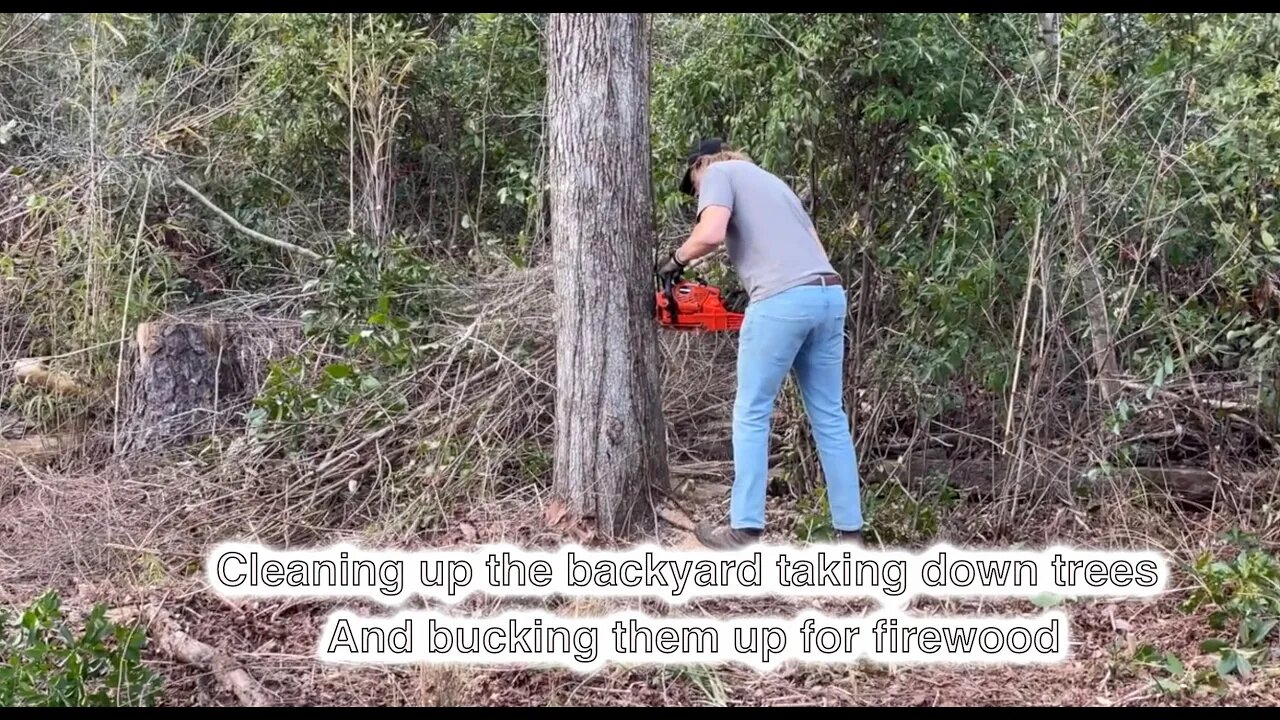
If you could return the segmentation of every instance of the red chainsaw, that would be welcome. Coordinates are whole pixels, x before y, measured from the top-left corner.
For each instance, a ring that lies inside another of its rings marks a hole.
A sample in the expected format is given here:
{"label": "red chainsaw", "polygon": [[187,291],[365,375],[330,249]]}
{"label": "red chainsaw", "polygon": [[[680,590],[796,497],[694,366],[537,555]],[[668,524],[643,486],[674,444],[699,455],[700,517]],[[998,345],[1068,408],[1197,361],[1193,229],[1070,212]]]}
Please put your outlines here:
{"label": "red chainsaw", "polygon": [[662,326],[682,330],[699,330],[713,332],[738,331],[742,325],[745,314],[729,310],[719,288],[712,286],[701,280],[691,281],[676,276],[664,279],[660,290],[656,292],[657,319]]}

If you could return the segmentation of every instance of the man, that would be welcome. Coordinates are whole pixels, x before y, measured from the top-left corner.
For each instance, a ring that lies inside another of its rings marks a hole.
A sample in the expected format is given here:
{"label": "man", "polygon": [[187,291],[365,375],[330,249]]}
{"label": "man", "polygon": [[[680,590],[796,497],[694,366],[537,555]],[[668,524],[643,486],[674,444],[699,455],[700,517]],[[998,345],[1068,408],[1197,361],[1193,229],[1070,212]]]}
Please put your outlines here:
{"label": "man", "polygon": [[714,138],[702,141],[689,157],[681,188],[684,193],[697,196],[697,219],[689,239],[658,264],[657,273],[664,278],[678,273],[691,262],[724,245],[750,299],[739,336],[737,391],[733,419],[734,476],[728,528],[699,524],[696,537],[708,548],[731,549],[757,542],[764,528],[770,426],[776,397],[787,374],[794,372],[815,437],[828,493],[832,521],[840,540],[860,543],[863,520],[856,457],[842,396],[846,299],[840,280],[829,261],[812,222],[798,197],[782,180],[754,164],[749,158]]}

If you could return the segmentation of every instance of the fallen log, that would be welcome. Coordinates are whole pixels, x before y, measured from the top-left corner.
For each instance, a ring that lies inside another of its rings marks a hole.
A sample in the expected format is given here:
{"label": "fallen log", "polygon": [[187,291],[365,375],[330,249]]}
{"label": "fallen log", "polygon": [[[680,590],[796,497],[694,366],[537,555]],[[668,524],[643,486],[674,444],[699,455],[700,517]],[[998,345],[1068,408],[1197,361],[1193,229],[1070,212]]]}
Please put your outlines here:
{"label": "fallen log", "polygon": [[53,435],[33,435],[14,439],[0,438],[0,460],[9,461],[24,461],[35,460],[59,456],[76,445],[77,439],[69,436]]}
{"label": "fallen log", "polygon": [[1009,458],[952,458],[942,449],[922,449],[899,457],[872,464],[864,474],[864,479],[869,485],[895,481],[912,492],[930,492],[946,487],[975,497],[1030,495],[1050,484],[1057,485],[1061,491],[1070,491],[1071,477],[1066,463],[1056,458],[1041,457]]}
{"label": "fallen log", "polygon": [[[1109,484],[1114,479],[1092,480],[1089,472],[1092,467],[1081,461],[1071,462],[1047,454],[1022,458],[998,456],[993,458],[953,459],[940,451],[920,451],[907,456],[875,465],[864,475],[867,483],[898,482],[914,492],[928,492],[944,486],[978,497],[1035,495],[1047,488],[1062,496],[1095,490],[1098,483]],[[1136,480],[1146,489],[1164,495],[1171,501],[1208,508],[1226,494],[1242,491],[1245,486],[1265,484],[1269,476],[1265,473],[1245,473],[1235,480],[1229,480],[1212,471],[1200,468],[1139,466],[1115,471],[1114,481]]]}
{"label": "fallen log", "polygon": [[15,361],[13,370],[14,378],[18,383],[42,389],[60,395],[78,395],[84,393],[84,388],[66,372],[50,369],[42,358],[22,358]]}
{"label": "fallen log", "polygon": [[144,608],[120,608],[108,614],[114,622],[140,621],[148,627],[160,652],[173,659],[210,671],[221,686],[232,693],[244,707],[262,707],[272,705],[266,694],[255,680],[241,667],[224,653],[188,635],[165,610],[152,606]]}
{"label": "fallen log", "polygon": [[1209,506],[1229,488],[1229,483],[1223,478],[1212,471],[1196,468],[1134,467],[1131,472],[1149,487],[1165,494],[1174,499],[1194,505]]}

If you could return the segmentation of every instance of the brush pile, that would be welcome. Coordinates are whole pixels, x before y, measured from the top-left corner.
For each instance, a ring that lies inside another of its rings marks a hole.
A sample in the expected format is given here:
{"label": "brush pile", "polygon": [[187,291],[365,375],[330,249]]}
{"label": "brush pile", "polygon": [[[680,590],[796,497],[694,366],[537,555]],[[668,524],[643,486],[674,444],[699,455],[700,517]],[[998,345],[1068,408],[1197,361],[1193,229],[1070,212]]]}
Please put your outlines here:
{"label": "brush pile", "polygon": [[[542,274],[527,270],[503,270],[459,286],[434,285],[428,344],[402,374],[376,379],[302,343],[286,350],[288,343],[258,341],[267,358],[245,358],[245,344],[238,345],[247,376],[245,401],[225,412],[248,417],[209,461],[182,461],[170,467],[186,470],[181,484],[197,494],[182,504],[202,508],[200,519],[219,518],[214,533],[251,531],[258,539],[299,541],[325,528],[368,529],[395,537],[419,534],[440,526],[454,507],[486,501],[500,494],[548,487],[554,450],[555,364],[554,289]],[[664,403],[671,462],[676,479],[722,469],[731,456],[730,420],[734,398],[735,336],[660,331]],[[309,413],[287,419],[272,403],[306,406]],[[341,382],[361,391],[339,396],[333,389]],[[286,386],[297,393],[281,400]]]}

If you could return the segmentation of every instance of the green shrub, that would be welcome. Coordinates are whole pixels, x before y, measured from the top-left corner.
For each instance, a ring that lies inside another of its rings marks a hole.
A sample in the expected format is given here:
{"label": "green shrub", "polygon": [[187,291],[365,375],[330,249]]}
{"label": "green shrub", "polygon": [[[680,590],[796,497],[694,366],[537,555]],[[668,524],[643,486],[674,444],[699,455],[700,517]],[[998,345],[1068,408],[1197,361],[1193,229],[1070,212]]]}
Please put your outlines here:
{"label": "green shrub", "polygon": [[1216,558],[1206,552],[1197,558],[1191,570],[1199,586],[1183,604],[1183,609],[1190,612],[1203,607],[1210,608],[1209,625],[1218,635],[1204,641],[1201,646],[1202,651],[1219,655],[1218,670],[1221,675],[1249,676],[1255,664],[1266,659],[1275,628],[1280,621],[1280,565],[1275,556],[1261,548],[1254,538],[1241,533],[1231,533],[1243,547],[1234,558]]}
{"label": "green shrub", "polygon": [[7,607],[0,610],[0,706],[33,706],[56,707],[91,706],[153,706],[158,698],[161,687],[160,680],[141,660],[141,651],[147,639],[143,628],[113,623],[107,620],[105,606],[95,606],[77,631],[64,614],[58,593],[49,591],[16,616]]}

